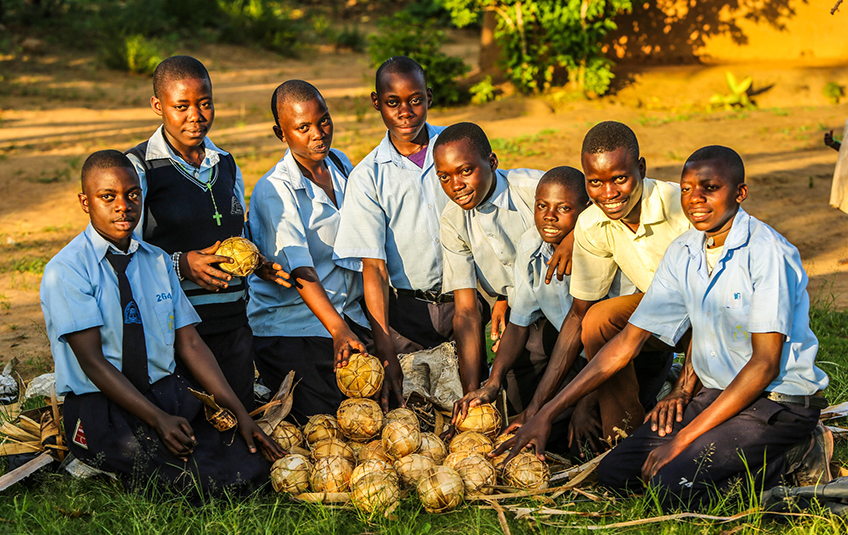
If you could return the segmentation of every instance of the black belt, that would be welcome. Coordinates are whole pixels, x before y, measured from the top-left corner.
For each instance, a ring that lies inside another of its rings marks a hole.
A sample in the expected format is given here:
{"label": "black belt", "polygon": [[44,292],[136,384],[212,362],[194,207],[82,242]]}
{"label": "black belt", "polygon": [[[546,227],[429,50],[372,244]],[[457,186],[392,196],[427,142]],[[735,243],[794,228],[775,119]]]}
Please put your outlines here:
{"label": "black belt", "polygon": [[807,396],[805,395],[791,395],[774,392],[766,392],[762,396],[772,401],[783,404],[788,404],[799,405],[808,408],[817,409],[821,410],[827,408],[829,404],[826,398],[820,395]]}
{"label": "black belt", "polygon": [[402,289],[396,288],[395,290],[399,296],[400,295],[418,300],[437,304],[444,303],[453,302],[454,298],[452,293],[448,294],[444,294],[437,291],[431,291]]}

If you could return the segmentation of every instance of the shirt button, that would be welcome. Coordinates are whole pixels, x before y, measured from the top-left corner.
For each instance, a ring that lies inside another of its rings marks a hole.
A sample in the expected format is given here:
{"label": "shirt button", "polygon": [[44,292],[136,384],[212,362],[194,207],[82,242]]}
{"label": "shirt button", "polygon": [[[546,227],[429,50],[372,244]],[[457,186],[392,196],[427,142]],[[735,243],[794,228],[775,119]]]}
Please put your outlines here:
{"label": "shirt button", "polygon": [[428,206],[429,209],[432,209],[433,207],[432,203],[431,205],[430,203]]}
{"label": "shirt button", "polygon": [[493,234],[489,233],[491,234],[488,234],[489,239],[490,238],[493,238],[494,237]]}
{"label": "shirt button", "polygon": [[438,238],[436,238],[435,241],[436,244],[439,244],[440,243],[440,239]]}
{"label": "shirt button", "polygon": [[711,315],[710,311],[709,313],[708,311],[706,314],[707,317],[710,317]]}
{"label": "shirt button", "polygon": [[711,352],[711,356],[715,357],[714,356],[717,354],[715,353],[717,352],[713,351]]}

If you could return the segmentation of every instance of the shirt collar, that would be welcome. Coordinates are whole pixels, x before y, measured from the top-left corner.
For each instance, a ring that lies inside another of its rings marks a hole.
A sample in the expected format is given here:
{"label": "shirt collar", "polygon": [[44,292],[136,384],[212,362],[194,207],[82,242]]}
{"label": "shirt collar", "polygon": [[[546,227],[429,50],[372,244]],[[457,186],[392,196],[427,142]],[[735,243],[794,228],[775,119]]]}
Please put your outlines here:
{"label": "shirt collar", "polygon": [[282,162],[283,164],[285,173],[280,174],[279,178],[290,183],[293,188],[298,189],[306,189],[305,178],[291,151],[287,149]]}
{"label": "shirt collar", "polygon": [[[734,217],[733,223],[723,246],[723,253],[743,246],[748,242],[750,235],[750,224],[751,218],[749,214],[740,206],[737,213]],[[684,244],[689,250],[690,256],[696,256],[705,248],[706,238],[706,233],[693,229],[685,239]]]}
{"label": "shirt collar", "polygon": [[86,234],[94,249],[97,260],[102,262],[107,252],[111,251],[118,254],[133,254],[141,247],[141,242],[135,239],[134,234],[131,238],[130,244],[127,252],[121,251],[110,242],[104,238],[94,229],[90,222],[85,231]]}
{"label": "shirt collar", "polygon": [[531,256],[534,258],[538,258],[547,259],[551,258],[555,250],[554,246],[551,244],[542,240],[539,246],[536,250]]}
{"label": "shirt collar", "polygon": [[[403,157],[391,142],[391,134],[387,131],[385,136],[377,148],[375,159],[377,163],[387,163],[392,162],[401,167]],[[431,124],[425,122],[425,128],[427,129],[429,141],[427,147],[428,155],[425,161],[424,168],[426,169],[428,160],[432,160],[432,146],[434,141],[437,136],[438,132]]]}
{"label": "shirt collar", "polygon": [[495,189],[489,199],[476,207],[479,210],[484,209],[490,205],[503,209],[510,209],[509,189],[509,185],[504,172],[499,169],[494,172],[496,181]]}
{"label": "shirt collar", "polygon": [[[187,167],[194,167],[189,164],[180,156],[174,152],[165,139],[164,132],[164,124],[160,126],[149,140],[145,156],[145,160],[168,159],[176,161]],[[218,164],[220,157],[229,153],[219,148],[207,137],[204,138],[205,157],[201,167],[206,168],[211,168]]]}

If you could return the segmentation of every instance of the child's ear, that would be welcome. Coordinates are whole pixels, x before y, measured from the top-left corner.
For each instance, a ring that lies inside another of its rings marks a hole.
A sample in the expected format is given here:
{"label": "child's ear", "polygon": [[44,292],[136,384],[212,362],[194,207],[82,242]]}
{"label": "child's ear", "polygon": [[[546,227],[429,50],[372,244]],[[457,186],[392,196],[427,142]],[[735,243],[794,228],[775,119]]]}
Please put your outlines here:
{"label": "child's ear", "polygon": [[372,92],[371,94],[371,98],[372,104],[375,109],[379,111],[380,107],[379,106],[379,98],[377,93],[376,92]]}
{"label": "child's ear", "polygon": [[161,102],[156,96],[152,96],[150,101],[150,105],[153,110],[158,116],[163,117],[163,112]]}
{"label": "child's ear", "polygon": [[431,106],[432,108],[433,96],[432,87],[427,87],[427,92],[426,90],[427,96],[427,106],[428,110]]}
{"label": "child's ear", "polygon": [[489,162],[492,173],[495,173],[498,168],[498,160],[497,155],[493,152],[491,152],[489,158]]}
{"label": "child's ear", "polygon": [[737,186],[737,193],[736,200],[737,204],[741,204],[748,196],[748,191],[747,184],[743,182]]}
{"label": "child's ear", "polygon": [[82,210],[87,214],[89,213],[89,209],[87,195],[84,193],[80,193],[79,192],[78,197]]}
{"label": "child's ear", "polygon": [[640,157],[639,162],[639,169],[641,176],[643,180],[646,176],[647,172],[646,161],[644,157]]}
{"label": "child's ear", "polygon": [[275,135],[281,142],[286,143],[286,142],[284,134],[279,125],[275,124],[273,127],[273,131]]}

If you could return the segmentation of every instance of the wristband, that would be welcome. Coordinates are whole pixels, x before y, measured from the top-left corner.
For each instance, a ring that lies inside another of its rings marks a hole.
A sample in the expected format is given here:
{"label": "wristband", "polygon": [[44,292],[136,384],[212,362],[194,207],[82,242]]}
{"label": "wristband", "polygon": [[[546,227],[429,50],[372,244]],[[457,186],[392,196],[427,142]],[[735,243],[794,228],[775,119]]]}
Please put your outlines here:
{"label": "wristband", "polygon": [[179,264],[180,259],[183,252],[176,251],[171,256],[172,264],[179,281],[183,281],[184,277],[181,274]]}

